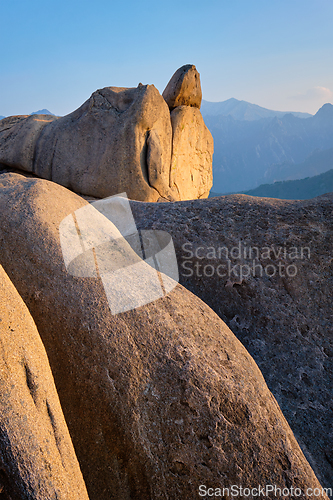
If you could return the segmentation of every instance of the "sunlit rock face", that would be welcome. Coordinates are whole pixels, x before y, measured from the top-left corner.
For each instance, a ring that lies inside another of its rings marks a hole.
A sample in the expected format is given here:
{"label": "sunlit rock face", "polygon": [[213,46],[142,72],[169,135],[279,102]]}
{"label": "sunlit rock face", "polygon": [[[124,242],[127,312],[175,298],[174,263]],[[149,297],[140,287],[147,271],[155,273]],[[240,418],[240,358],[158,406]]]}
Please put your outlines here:
{"label": "sunlit rock face", "polygon": [[17,116],[5,118],[0,124],[0,163],[58,183],[80,194],[98,198],[102,198],[125,191],[130,199],[142,201],[169,201],[207,197],[212,184],[212,167],[213,139],[203,121],[200,111],[201,96],[200,77],[194,66],[188,65],[177,71],[165,90],[167,102],[153,85],[140,85],[136,88],[107,87],[96,91],[82,106],[72,113],[60,118],[48,115]]}
{"label": "sunlit rock face", "polygon": [[179,106],[171,111],[171,119],[173,134],[173,143],[171,165],[171,181],[176,187],[181,200],[204,198],[208,197],[212,178],[211,170],[213,143],[212,137],[203,120],[200,110],[194,107],[184,106]]}
{"label": "sunlit rock face", "polygon": [[88,496],[60,404],[46,353],[35,324],[26,306],[1,266],[0,267],[0,343],[1,347],[0,366],[0,496],[4,499],[18,499],[41,500],[50,499],[69,500],[88,500]]}

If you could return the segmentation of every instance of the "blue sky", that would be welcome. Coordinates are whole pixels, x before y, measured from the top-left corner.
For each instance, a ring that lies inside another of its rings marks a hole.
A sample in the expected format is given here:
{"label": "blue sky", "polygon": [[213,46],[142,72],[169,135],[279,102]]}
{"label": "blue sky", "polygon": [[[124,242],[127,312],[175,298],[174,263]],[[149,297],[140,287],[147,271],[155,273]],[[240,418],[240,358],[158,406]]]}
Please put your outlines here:
{"label": "blue sky", "polygon": [[161,2],[157,0],[117,2],[104,0],[42,0],[0,0],[1,43],[0,48],[0,115],[27,114],[45,107],[61,116],[74,110],[98,88],[109,86],[135,86],[139,83],[153,83],[161,92],[176,69],[184,64],[194,63],[200,72],[204,99],[211,101],[223,101],[233,96],[271,109],[315,112],[326,102],[333,102],[333,0],[237,0],[175,1]]}

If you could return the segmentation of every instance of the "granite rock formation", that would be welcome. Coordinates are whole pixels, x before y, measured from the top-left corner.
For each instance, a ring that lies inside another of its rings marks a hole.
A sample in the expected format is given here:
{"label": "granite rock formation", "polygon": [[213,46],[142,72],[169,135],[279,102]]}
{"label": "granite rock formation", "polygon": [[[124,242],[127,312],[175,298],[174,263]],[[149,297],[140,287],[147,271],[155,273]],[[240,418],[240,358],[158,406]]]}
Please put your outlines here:
{"label": "granite rock formation", "polygon": [[88,496],[59,401],[45,350],[35,325],[27,308],[0,265],[0,330],[1,348],[0,371],[0,497],[4,499],[50,500],[56,498],[60,500],[88,500]]}
{"label": "granite rock formation", "polygon": [[286,201],[237,195],[165,205],[131,203],[138,227],[167,231],[172,235],[175,244],[180,274],[180,283],[199,297],[213,309],[232,330],[255,359],[304,452],[322,484],[328,488],[332,488],[333,468],[333,409],[332,398],[333,376],[333,327],[332,304],[333,276],[332,257],[333,225],[333,194],[304,201]]}
{"label": "granite rock formation", "polygon": [[[169,179],[172,133],[168,108],[157,90],[151,85],[140,85],[135,89],[128,89],[112,87],[96,91],[82,106],[72,113],[61,118],[38,115],[26,117],[8,117],[0,129],[0,162],[35,174],[40,177],[52,180],[79,193],[101,198],[124,191],[132,198],[150,201],[156,201],[159,197],[173,198],[169,186]],[[20,120],[11,127],[13,119]],[[155,190],[154,185],[160,190]]]}
{"label": "granite rock formation", "polygon": [[205,125],[199,109],[187,106],[178,106],[171,113],[171,119],[173,134],[173,142],[171,164],[171,184],[176,186],[180,200],[200,198],[208,198],[210,187],[212,183],[212,173],[210,166],[212,162],[213,144],[213,140],[209,131]]}
{"label": "granite rock formation", "polygon": [[0,125],[0,155],[7,166],[19,168],[27,172],[34,172],[34,159],[36,144],[40,134],[45,125],[51,123],[57,117],[46,115],[24,115],[20,116],[11,116],[4,119]]}
{"label": "granite rock formation", "polygon": [[208,306],[180,285],[165,297],[137,309],[112,316],[99,278],[75,278],[66,272],[59,239],[59,225],[66,216],[87,204],[84,200],[60,186],[44,180],[28,179],[16,174],[5,174],[0,177],[0,236],[2,247],[0,260],[33,316],[47,351],[63,410],[90,496],[97,500],[128,499],[162,499],[197,498],[200,484],[216,487],[238,484],[274,484],[280,488],[321,488],[254,361],[229,329]]}
{"label": "granite rock formation", "polygon": [[[189,70],[182,74],[182,78],[171,86],[176,96],[174,105],[196,106],[196,113],[182,110],[174,116],[178,107],[171,114],[167,104],[154,86],[139,84],[137,88],[108,87],[97,91],[79,108],[72,113],[60,118],[48,115],[18,116],[5,118],[0,124],[0,163],[13,168],[29,172],[39,177],[53,181],[83,195],[99,198],[126,192],[129,198],[141,201],[168,201],[207,197],[212,184],[212,165],[213,143],[212,137],[204,123],[199,109],[201,101],[200,79],[195,67],[189,65]],[[184,163],[187,169],[183,174]]]}

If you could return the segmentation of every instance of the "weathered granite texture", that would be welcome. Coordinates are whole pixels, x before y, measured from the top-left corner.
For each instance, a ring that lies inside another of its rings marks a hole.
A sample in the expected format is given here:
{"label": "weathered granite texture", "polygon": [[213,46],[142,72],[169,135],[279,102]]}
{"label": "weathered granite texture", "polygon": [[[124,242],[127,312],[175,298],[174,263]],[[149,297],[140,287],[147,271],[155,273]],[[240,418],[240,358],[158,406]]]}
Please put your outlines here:
{"label": "weathered granite texture", "polygon": [[0,218],[1,262],[27,305],[37,325],[47,351],[62,406],[90,497],[97,500],[128,499],[198,499],[199,486],[204,483],[210,486],[274,484],[279,487],[320,488],[319,483],[304,457],[288,425],[254,361],[229,329],[208,306],[180,285],[165,297],[131,311],[112,316],[99,278],[74,278],[66,272],[59,240],[59,226],[64,217],[87,204],[84,200],[62,187],[48,181],[24,178],[15,174],[5,174],[0,177]]}
{"label": "weathered granite texture", "polygon": [[0,265],[0,343],[1,347],[0,366],[0,495],[1,499],[40,500],[88,500],[88,496],[60,404],[46,353],[33,320],[26,306]]}
{"label": "weathered granite texture", "polygon": [[171,120],[173,135],[173,142],[171,164],[171,184],[175,186],[179,194],[179,198],[183,200],[201,198],[207,198],[212,184],[212,171],[210,167],[212,163],[213,145],[213,139],[211,134],[205,125],[199,109],[187,106],[180,106],[171,111]]}
{"label": "weathered granite texture", "polygon": [[138,227],[168,231],[173,237],[177,252],[181,283],[208,304],[229,326],[255,359],[306,455],[318,477],[327,488],[333,486],[333,404],[332,400],[333,374],[333,194],[304,201],[286,201],[238,195],[164,205],[131,203]]}
{"label": "weathered granite texture", "polygon": [[195,66],[190,64],[183,66],[176,71],[168,83],[162,95],[171,110],[179,106],[191,106],[200,109],[202,98],[202,93],[201,89],[200,76]]}

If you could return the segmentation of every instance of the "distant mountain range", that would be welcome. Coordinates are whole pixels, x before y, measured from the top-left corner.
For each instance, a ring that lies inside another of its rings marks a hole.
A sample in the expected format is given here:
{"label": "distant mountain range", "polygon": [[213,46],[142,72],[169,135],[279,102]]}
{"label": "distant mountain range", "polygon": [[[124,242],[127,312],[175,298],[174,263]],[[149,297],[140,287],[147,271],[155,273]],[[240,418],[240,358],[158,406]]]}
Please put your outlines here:
{"label": "distant mountain range", "polygon": [[[40,110],[30,113],[30,115],[41,114],[51,115],[54,116],[54,114],[50,112],[50,111],[46,109],[41,109],[43,110]],[[0,114],[0,120],[4,118],[5,118],[5,116],[1,116]]]}
{"label": "distant mountain range", "polygon": [[295,164],[290,162],[285,162],[281,164],[273,164],[267,171],[263,182],[268,183],[285,180],[303,179],[305,177],[312,177],[327,171],[333,168],[333,148],[326,150],[314,150],[307,158],[304,162]]}
{"label": "distant mountain range", "polygon": [[39,110],[31,113],[31,115],[40,114],[50,115],[54,116],[55,115],[46,109],[41,109],[43,110]]}
{"label": "distant mountain range", "polygon": [[249,195],[259,197],[266,197],[291,200],[294,199],[309,199],[326,193],[333,192],[333,169],[330,170],[317,176],[309,177],[299,180],[284,181],[261,185],[257,188],[243,193]]}
{"label": "distant mountain range", "polygon": [[300,118],[307,118],[312,116],[311,114],[298,112],[291,112],[273,111],[245,101],[240,101],[234,98],[229,99],[221,102],[211,102],[203,100],[201,106],[201,112],[204,117],[209,116],[230,116],[236,120],[242,120],[251,121],[258,120],[262,118],[271,118],[276,117],[281,118],[288,113]]}
{"label": "distant mountain range", "polygon": [[[244,194],[253,196],[292,200],[302,200],[309,199],[328,193],[333,192],[333,169],[319,175],[298,180],[285,181],[281,181],[270,184],[263,184],[253,190],[243,191],[235,194]],[[232,193],[220,193],[210,192],[209,198],[224,195]]]}
{"label": "distant mountain range", "polygon": [[[280,180],[303,178],[309,175],[318,174],[333,167],[330,154],[323,151],[333,148],[333,104],[326,104],[313,116],[299,118],[290,112],[281,116],[263,117],[249,120],[245,118],[248,114],[243,104],[243,114],[237,115],[244,118],[236,119],[232,115],[214,114],[211,108],[208,115],[205,106],[201,109],[205,122],[212,134],[214,139],[213,174],[214,183],[212,191],[221,193],[246,191],[259,186],[260,184]],[[217,108],[223,103],[209,103],[210,107],[215,104]],[[256,105],[249,105],[248,110],[253,109]],[[324,158],[327,153],[327,162]]]}

